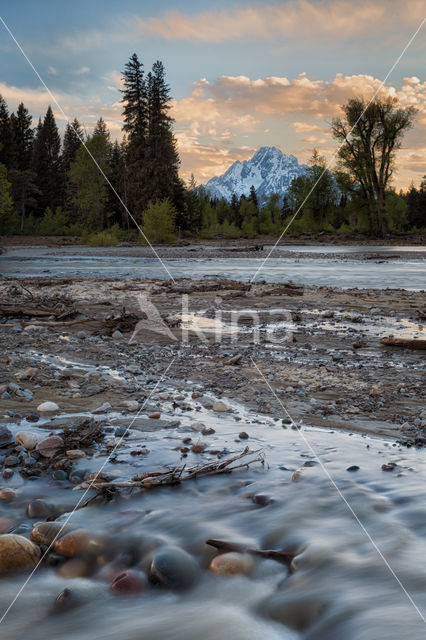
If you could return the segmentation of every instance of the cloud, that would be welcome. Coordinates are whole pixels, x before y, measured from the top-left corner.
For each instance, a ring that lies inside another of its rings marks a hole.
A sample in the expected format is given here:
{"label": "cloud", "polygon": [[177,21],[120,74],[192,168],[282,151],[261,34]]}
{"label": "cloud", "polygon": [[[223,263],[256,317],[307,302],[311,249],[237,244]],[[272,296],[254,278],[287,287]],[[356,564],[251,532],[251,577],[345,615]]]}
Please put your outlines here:
{"label": "cloud", "polygon": [[51,75],[58,75],[58,72],[55,67],[51,66],[49,66],[48,69],[48,74]]}
{"label": "cloud", "polygon": [[86,74],[90,72],[90,68],[87,66],[83,66],[78,69],[77,69],[75,73],[78,75],[82,75]]}
{"label": "cloud", "polygon": [[407,25],[419,24],[424,15],[424,3],[420,0],[413,0],[409,3],[403,4],[396,0],[361,1],[357,3],[349,3],[342,0],[327,0],[320,2],[313,0],[295,0],[281,5],[267,4],[225,11],[208,11],[196,14],[187,14],[175,10],[167,12],[158,17],[138,20],[139,29],[144,33],[150,33],[168,40],[180,40],[206,42],[222,42],[248,38],[260,40],[267,40],[283,38],[300,39],[307,36],[318,38],[332,36],[340,40],[355,36],[372,34],[396,27],[400,29]]}

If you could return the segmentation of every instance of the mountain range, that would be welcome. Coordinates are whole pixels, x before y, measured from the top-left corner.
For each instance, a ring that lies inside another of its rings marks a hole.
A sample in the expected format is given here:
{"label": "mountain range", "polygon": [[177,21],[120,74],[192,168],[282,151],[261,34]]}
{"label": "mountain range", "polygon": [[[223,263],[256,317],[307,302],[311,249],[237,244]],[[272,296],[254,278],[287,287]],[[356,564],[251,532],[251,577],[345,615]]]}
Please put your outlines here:
{"label": "mountain range", "polygon": [[259,199],[272,193],[279,193],[281,197],[285,195],[293,179],[305,173],[307,166],[299,163],[296,157],[292,155],[287,156],[276,147],[263,146],[259,148],[249,160],[234,162],[223,175],[210,179],[204,187],[211,197],[224,198],[230,202],[233,194],[239,197],[243,194],[248,197],[252,184]]}

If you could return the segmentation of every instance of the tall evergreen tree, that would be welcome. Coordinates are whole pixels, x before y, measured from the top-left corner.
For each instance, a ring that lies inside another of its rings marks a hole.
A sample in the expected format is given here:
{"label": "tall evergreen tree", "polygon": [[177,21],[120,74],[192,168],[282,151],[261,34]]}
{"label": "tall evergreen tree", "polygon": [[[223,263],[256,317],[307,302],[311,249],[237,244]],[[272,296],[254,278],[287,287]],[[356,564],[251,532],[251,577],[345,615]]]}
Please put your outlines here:
{"label": "tall evergreen tree", "polygon": [[148,116],[148,108],[143,65],[134,52],[126,66],[122,75],[124,87],[122,91],[123,115],[124,121],[123,130],[127,134],[126,151],[126,160],[128,175],[127,195],[130,208],[133,214],[140,218],[147,201],[146,194],[146,168],[145,164]]}
{"label": "tall evergreen tree", "polygon": [[75,160],[75,155],[82,143],[84,135],[83,130],[76,117],[71,123],[67,123],[64,135],[63,143],[62,162],[62,167],[65,174],[67,173],[71,164]]}
{"label": "tall evergreen tree", "polygon": [[4,164],[7,170],[11,167],[11,165],[13,154],[12,147],[13,139],[10,119],[7,104],[0,94],[0,163]]}
{"label": "tall evergreen tree", "polygon": [[16,115],[12,113],[10,117],[11,135],[13,139],[12,151],[13,155],[11,162],[12,168],[23,172],[30,167],[33,141],[34,137],[34,132],[32,128],[32,117],[22,102],[18,106]]}
{"label": "tall evergreen tree", "polygon": [[[120,197],[122,201],[126,204],[127,200],[127,181],[125,155],[125,144],[120,144],[116,140],[112,146],[110,158],[110,164],[109,179],[115,191]],[[130,229],[130,221],[127,212],[118,199],[112,189],[108,190],[108,199],[107,208],[111,215],[111,222],[119,224],[123,228]]]}
{"label": "tall evergreen tree", "polygon": [[39,122],[36,133],[33,149],[32,167],[36,175],[37,186],[40,191],[36,213],[41,215],[48,206],[53,211],[62,204],[63,196],[63,177],[61,159],[60,153],[61,149],[61,143],[59,133],[51,107],[49,106],[42,124]]}

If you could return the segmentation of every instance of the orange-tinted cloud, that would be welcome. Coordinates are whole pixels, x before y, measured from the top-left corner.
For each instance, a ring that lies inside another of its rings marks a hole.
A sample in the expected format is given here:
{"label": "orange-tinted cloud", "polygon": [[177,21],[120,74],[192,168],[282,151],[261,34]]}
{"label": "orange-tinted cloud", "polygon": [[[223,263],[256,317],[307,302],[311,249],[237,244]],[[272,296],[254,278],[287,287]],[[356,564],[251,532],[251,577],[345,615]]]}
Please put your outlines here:
{"label": "orange-tinted cloud", "polygon": [[327,0],[320,2],[313,0],[295,0],[281,5],[268,4],[225,11],[208,11],[196,14],[186,14],[180,11],[168,11],[157,18],[141,19],[137,22],[141,31],[152,33],[165,39],[210,42],[220,42],[239,39],[258,39],[299,38],[309,36],[313,38],[328,37],[332,36],[340,40],[353,36],[372,34],[396,27],[400,30],[403,26],[419,24],[424,15],[424,3],[420,0],[412,0],[408,3],[402,3],[398,0],[379,0],[374,3],[366,0],[350,4],[342,0]]}

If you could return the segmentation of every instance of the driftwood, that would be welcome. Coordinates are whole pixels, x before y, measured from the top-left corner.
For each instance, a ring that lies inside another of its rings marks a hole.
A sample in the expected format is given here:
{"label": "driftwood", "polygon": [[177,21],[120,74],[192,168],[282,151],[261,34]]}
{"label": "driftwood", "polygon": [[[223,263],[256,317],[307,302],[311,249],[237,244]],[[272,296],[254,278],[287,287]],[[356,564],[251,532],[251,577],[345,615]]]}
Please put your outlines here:
{"label": "driftwood", "polygon": [[[101,317],[91,317],[87,318],[76,319],[69,321],[37,321],[31,322],[31,325],[40,326],[51,326],[49,327],[69,326],[78,324],[83,323],[96,321],[99,322],[105,322],[105,318]],[[22,326],[15,323],[8,323],[4,326],[10,327],[19,326]]]}
{"label": "driftwood", "polygon": [[51,307],[40,305],[31,305],[27,303],[22,304],[0,304],[0,313],[4,315],[15,316],[52,316],[63,317],[71,313],[75,313],[75,309],[64,310],[63,308]]}
{"label": "driftwood", "polygon": [[386,337],[381,340],[381,344],[388,346],[407,348],[418,350],[426,350],[426,339],[414,339],[392,338],[386,338]]}
{"label": "driftwood", "polygon": [[365,255],[365,259],[370,260],[375,260],[380,259],[378,260],[391,259],[396,259],[400,258],[400,255],[394,254],[367,254],[369,255]]}
{"label": "driftwood", "polygon": [[[151,489],[159,486],[172,485],[176,485],[183,481],[211,475],[218,475],[224,473],[231,473],[237,469],[246,468],[257,462],[264,464],[264,456],[262,452],[256,451],[251,451],[247,446],[242,452],[225,460],[213,462],[186,468],[186,465],[168,470],[149,472],[135,476],[130,481],[106,480],[104,477],[100,478],[95,474],[73,490],[94,488],[97,492],[112,489]],[[241,460],[241,459],[252,455],[256,456],[237,465],[232,464]]]}
{"label": "driftwood", "polygon": [[296,553],[287,551],[263,550],[254,549],[242,544],[228,542],[219,540],[210,539],[205,542],[210,546],[212,546],[222,553],[232,552],[245,553],[266,559],[271,559],[283,564],[288,568],[291,574],[294,570],[292,563],[293,560],[300,551]]}
{"label": "driftwood", "polygon": [[260,294],[262,296],[278,295],[295,296],[304,296],[304,288],[299,286],[287,284],[286,286],[278,287],[265,291]]}

